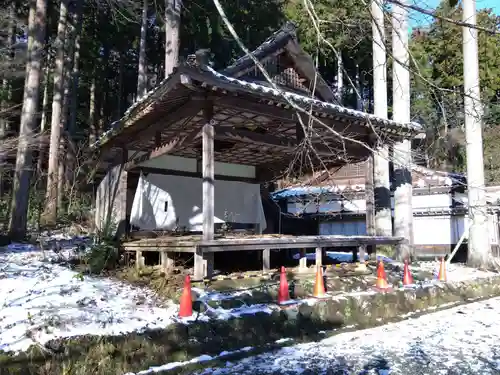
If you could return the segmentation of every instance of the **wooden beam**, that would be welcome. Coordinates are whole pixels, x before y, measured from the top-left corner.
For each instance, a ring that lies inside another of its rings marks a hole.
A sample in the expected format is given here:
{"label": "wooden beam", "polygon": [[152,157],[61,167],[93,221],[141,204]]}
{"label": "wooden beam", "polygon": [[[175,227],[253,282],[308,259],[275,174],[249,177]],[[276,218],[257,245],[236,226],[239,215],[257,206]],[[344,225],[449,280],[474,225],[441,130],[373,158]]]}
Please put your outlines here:
{"label": "wooden beam", "polygon": [[244,143],[274,146],[279,148],[283,148],[289,151],[293,151],[297,145],[296,142],[292,141],[287,138],[264,134],[257,133],[249,130],[238,129],[227,127],[217,127],[215,130],[215,137],[219,139],[224,139],[231,140]]}
{"label": "wooden beam", "polygon": [[186,118],[193,118],[202,108],[200,102],[188,100],[189,101],[184,102],[175,108],[169,111],[165,116],[166,117],[165,121],[161,120],[154,122],[148,126],[144,126],[139,129],[132,131],[128,134],[125,132],[120,135],[130,140],[129,145],[145,139],[151,139],[158,133],[179,121]]}
{"label": "wooden beam", "polygon": [[[158,168],[139,166],[134,170],[141,171],[146,174],[150,173],[155,174],[164,175],[181,176],[185,177],[202,178],[201,165],[199,172],[191,172],[183,171],[168,169]],[[257,183],[258,181],[257,179],[253,178],[234,176],[219,175],[217,174],[213,176],[215,180],[228,181],[234,181],[252,183]]]}
{"label": "wooden beam", "polygon": [[[279,137],[277,136],[257,133],[247,130],[237,129],[225,127],[216,127],[216,138],[234,141],[243,143],[267,146],[271,146],[276,149],[290,153],[297,152],[297,142],[292,138]],[[333,153],[329,148],[322,145],[317,145],[313,144],[312,147],[320,156],[331,157]]]}
{"label": "wooden beam", "polygon": [[[192,141],[196,137],[199,132],[199,129],[195,129],[186,135],[182,136],[177,136],[172,138],[167,142],[161,144],[154,149],[144,154],[133,159],[126,163],[125,168],[127,170],[133,169],[137,167],[142,163],[146,161],[163,155],[182,148],[182,146]],[[155,146],[161,138],[161,132],[157,132],[155,136]],[[189,122],[195,115],[187,118],[185,122]]]}
{"label": "wooden beam", "polygon": [[261,103],[256,103],[249,100],[233,96],[234,97],[229,96],[225,97],[220,97],[215,104],[219,107],[227,108],[239,111],[240,112],[247,112],[268,117],[286,122],[295,122],[296,120],[295,110],[292,108],[288,108],[278,107],[274,105],[268,105],[265,101]]}
{"label": "wooden beam", "polygon": [[155,136],[155,147],[160,147],[162,144],[162,136],[161,131],[156,131]]}
{"label": "wooden beam", "polygon": [[129,170],[133,169],[137,167],[142,163],[146,161],[169,153],[176,149],[183,141],[185,137],[174,137],[174,138],[160,146],[152,150],[132,159],[124,164],[124,169]]}

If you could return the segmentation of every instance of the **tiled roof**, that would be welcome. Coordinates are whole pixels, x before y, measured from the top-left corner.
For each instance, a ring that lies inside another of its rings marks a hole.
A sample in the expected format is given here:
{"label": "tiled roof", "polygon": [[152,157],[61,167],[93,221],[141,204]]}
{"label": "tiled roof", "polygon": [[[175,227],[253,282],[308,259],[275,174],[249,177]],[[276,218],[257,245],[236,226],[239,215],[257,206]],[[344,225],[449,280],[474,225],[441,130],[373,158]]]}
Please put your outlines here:
{"label": "tiled roof", "polygon": [[[312,195],[335,194],[339,194],[346,191],[355,192],[363,192],[366,184],[362,183],[349,184],[349,179],[338,178],[338,184],[332,184],[316,186],[299,186],[301,185],[290,186],[272,193],[271,194],[272,199],[277,200],[285,198]],[[466,185],[466,179],[464,175],[456,173],[437,171],[415,165],[412,166],[413,182],[413,188],[443,187],[450,187],[454,185]]]}
{"label": "tiled roof", "polygon": [[[284,26],[274,33],[256,49],[252,53],[253,56],[259,60],[269,54],[274,52],[283,47],[292,39],[296,38],[296,26],[291,22],[287,22]],[[254,61],[250,56],[245,54],[245,55],[234,61],[233,63],[222,70],[223,74],[231,76],[238,73],[241,70],[253,65]]]}
{"label": "tiled roof", "polygon": [[111,123],[109,129],[102,133],[100,137],[94,143],[90,145],[90,148],[96,148],[105,143],[114,136],[120,133],[123,128],[124,123],[135,110],[147,102],[152,100],[161,95],[162,90],[170,80],[172,80],[176,74],[175,70],[173,73],[161,81],[157,86],[146,93],[142,96],[127,109],[121,118]]}
{"label": "tiled roof", "polygon": [[363,121],[372,122],[377,125],[381,126],[385,126],[393,128],[403,128],[409,132],[416,133],[422,131],[423,127],[419,124],[414,122],[403,124],[390,120],[381,118],[369,113],[347,108],[333,103],[325,102],[303,95],[273,88],[265,85],[230,77],[216,71],[210,67],[205,67],[205,71],[222,83],[227,83],[243,89],[247,92],[265,96],[277,100],[284,100],[290,103],[294,104],[303,109],[308,110],[312,107],[319,112],[327,112],[335,114],[353,117]]}

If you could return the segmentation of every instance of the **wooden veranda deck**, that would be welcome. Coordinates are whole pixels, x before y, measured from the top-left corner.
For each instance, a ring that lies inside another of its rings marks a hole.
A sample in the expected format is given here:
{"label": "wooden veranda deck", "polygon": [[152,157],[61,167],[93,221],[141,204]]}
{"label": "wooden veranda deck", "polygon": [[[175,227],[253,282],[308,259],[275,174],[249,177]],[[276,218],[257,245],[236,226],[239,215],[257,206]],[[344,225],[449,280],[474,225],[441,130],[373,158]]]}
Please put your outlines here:
{"label": "wooden veranda deck", "polygon": [[366,247],[370,245],[396,245],[404,242],[404,238],[375,236],[344,236],[340,235],[312,236],[265,235],[245,236],[224,236],[210,240],[203,240],[202,235],[191,235],[187,236],[166,236],[128,241],[123,244],[123,250],[129,252],[135,252],[137,266],[141,266],[143,262],[142,252],[147,251],[159,252],[161,256],[161,263],[166,268],[173,266],[172,252],[194,253],[194,278],[199,279],[212,276],[214,265],[213,253],[228,251],[263,251],[263,270],[267,272],[270,268],[270,250],[303,249],[302,256],[299,262],[299,268],[306,268],[305,249],[312,248],[316,249],[316,265],[322,265],[323,248],[340,247],[358,247],[360,252],[360,259],[364,259]]}

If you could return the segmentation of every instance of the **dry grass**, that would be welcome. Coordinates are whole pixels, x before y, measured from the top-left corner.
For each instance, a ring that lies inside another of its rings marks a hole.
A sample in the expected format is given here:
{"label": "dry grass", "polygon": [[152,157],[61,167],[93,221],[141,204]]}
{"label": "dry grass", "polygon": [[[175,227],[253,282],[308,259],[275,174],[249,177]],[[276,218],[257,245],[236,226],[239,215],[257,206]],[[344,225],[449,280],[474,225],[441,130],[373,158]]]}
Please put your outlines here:
{"label": "dry grass", "polygon": [[137,270],[136,267],[126,267],[109,273],[109,276],[129,283],[137,286],[146,287],[154,291],[163,300],[169,299],[177,302],[179,300],[183,285],[185,276],[187,271],[179,269],[172,273],[167,273],[159,266],[147,266]]}

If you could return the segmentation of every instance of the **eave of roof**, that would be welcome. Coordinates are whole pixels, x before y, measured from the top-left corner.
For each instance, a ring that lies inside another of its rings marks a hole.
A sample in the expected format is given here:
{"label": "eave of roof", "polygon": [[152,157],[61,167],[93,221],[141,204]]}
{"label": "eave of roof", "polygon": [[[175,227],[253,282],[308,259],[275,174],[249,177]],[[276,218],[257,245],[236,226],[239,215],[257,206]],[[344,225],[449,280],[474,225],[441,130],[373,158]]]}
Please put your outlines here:
{"label": "eave of roof", "polygon": [[210,86],[220,87],[225,90],[250,94],[280,102],[286,106],[304,111],[310,111],[311,109],[319,114],[342,116],[348,116],[363,122],[368,122],[378,127],[391,128],[402,133],[413,135],[423,130],[421,125],[413,122],[402,124],[367,113],[343,107],[336,104],[322,101],[282,89],[278,89],[260,84],[246,81],[228,76],[218,72],[208,66],[195,67],[183,65],[163,81],[155,88],[142,97],[127,110],[122,118],[112,123],[110,128],[90,147],[94,149],[104,145],[121,132],[125,128],[134,124],[127,124],[127,120],[131,117],[139,107],[150,105],[156,100],[167,94],[169,90],[181,81],[181,75],[185,75]]}
{"label": "eave of roof", "polygon": [[[291,107],[296,106],[304,111],[308,111],[312,108],[319,112],[328,113],[347,116],[355,118],[361,121],[371,122],[377,125],[395,128],[402,128],[406,132],[411,134],[420,132],[424,129],[420,124],[413,122],[402,124],[392,120],[381,118],[371,114],[348,108],[332,103],[322,101],[303,95],[295,93],[282,89],[278,89],[252,82],[248,82],[240,79],[227,76],[214,70],[210,67],[205,67],[203,74],[207,80],[210,75],[215,78],[214,85],[218,82],[226,84],[225,89],[229,89],[232,85],[235,90],[239,89],[251,94],[264,95],[268,98],[288,103]],[[197,77],[202,79],[202,76]]]}

